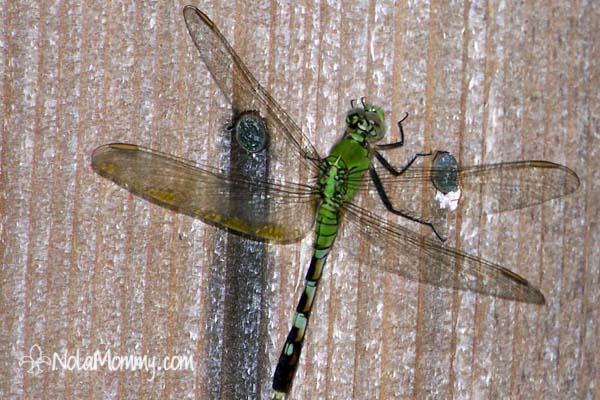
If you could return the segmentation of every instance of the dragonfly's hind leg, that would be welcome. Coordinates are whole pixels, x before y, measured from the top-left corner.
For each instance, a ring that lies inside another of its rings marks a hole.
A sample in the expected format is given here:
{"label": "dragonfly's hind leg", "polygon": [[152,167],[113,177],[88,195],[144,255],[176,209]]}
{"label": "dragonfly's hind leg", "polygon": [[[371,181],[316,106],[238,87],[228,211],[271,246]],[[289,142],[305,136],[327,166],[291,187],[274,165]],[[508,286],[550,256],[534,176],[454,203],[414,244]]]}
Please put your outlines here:
{"label": "dragonfly's hind leg", "polygon": [[[436,235],[443,243],[447,239],[439,233],[431,222],[408,214],[401,210],[396,209],[392,204],[375,169],[372,166],[369,170],[371,178],[382,201],[387,210],[395,214],[416,222],[420,223],[429,227]],[[402,172],[415,161],[413,159],[401,172]],[[414,158],[418,157],[418,155]]]}
{"label": "dragonfly's hind leg", "polygon": [[[427,226],[431,229],[442,242],[446,240],[436,229],[433,223],[408,214],[401,210],[394,208],[376,171],[372,166],[370,169],[370,176],[384,205],[390,212]],[[389,171],[394,176],[400,176],[420,157],[425,157],[432,156],[432,152],[422,153],[415,154],[412,159],[399,170],[393,167],[379,151],[375,151],[375,156],[385,169]],[[376,146],[377,149],[383,151],[394,149],[403,146],[404,142],[404,133],[402,125],[402,122],[406,120],[408,116],[407,112],[404,117],[398,121],[398,127],[400,136],[400,140],[396,142]]]}

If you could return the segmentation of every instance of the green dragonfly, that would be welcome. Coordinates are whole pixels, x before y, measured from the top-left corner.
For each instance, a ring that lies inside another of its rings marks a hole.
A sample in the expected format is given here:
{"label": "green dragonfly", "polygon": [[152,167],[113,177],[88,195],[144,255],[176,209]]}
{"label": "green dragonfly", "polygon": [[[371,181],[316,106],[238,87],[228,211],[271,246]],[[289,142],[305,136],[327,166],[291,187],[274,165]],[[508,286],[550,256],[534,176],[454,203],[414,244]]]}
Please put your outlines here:
{"label": "green dragonfly", "polygon": [[[527,303],[544,304],[544,295],[525,279],[502,266],[444,245],[440,228],[443,217],[457,207],[446,207],[439,201],[452,192],[460,202],[471,196],[480,200],[484,212],[499,212],[531,206],[572,193],[580,185],[577,175],[567,167],[546,161],[524,161],[465,167],[460,167],[449,153],[417,154],[404,168],[394,168],[381,153],[403,145],[402,120],[398,124],[400,140],[394,143],[377,144],[385,135],[384,113],[381,108],[361,100],[359,105],[353,104],[346,117],[344,135],[333,147],[327,157],[322,158],[298,126],[253,76],[215,25],[204,13],[192,6],[185,6],[183,13],[191,37],[209,71],[230,104],[234,121],[232,128],[239,143],[253,157],[261,153],[268,162],[268,176],[260,177],[236,170],[235,165],[225,168],[197,164],[133,144],[114,143],[99,147],[93,153],[92,164],[95,171],[137,195],[162,206],[200,219],[215,226],[258,240],[285,243],[297,241],[314,228],[314,250],[294,318],[274,373],[273,384],[274,398],[285,398],[291,389],[323,267],[343,220],[361,240],[386,256],[376,262],[381,270],[424,283],[476,292]],[[382,210],[366,209],[356,204],[357,195],[373,192],[372,186],[387,211],[428,225],[438,237],[421,235],[382,217]],[[416,190],[430,195],[430,201],[418,201],[420,209],[410,210],[397,205],[403,194]],[[433,160],[429,165],[418,166],[421,160]],[[427,217],[418,216],[426,204]]]}

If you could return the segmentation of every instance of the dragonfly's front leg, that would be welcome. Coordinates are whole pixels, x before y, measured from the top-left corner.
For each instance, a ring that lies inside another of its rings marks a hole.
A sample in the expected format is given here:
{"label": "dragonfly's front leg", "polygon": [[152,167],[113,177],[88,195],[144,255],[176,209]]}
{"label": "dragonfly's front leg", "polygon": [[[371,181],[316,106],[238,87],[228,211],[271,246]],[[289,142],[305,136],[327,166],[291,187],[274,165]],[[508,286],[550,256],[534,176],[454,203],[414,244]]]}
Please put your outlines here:
{"label": "dragonfly's front leg", "polygon": [[[375,151],[375,155],[380,162],[392,175],[397,176],[401,175],[407,169],[415,162],[418,157],[431,156],[432,152],[430,151],[426,153],[418,153],[399,171],[392,166],[378,151]],[[404,133],[402,123],[407,119],[409,114],[405,112],[405,116],[397,122],[400,138],[398,142],[377,145],[374,147],[378,150],[385,151],[398,148],[403,146],[404,142]]]}
{"label": "dragonfly's front leg", "polygon": [[403,146],[404,142],[404,134],[402,124],[403,120],[404,122],[408,117],[408,113],[406,112],[404,117],[400,120],[399,120],[397,124],[398,126],[400,136],[400,140],[396,142],[392,143],[384,144],[375,146],[380,150],[384,150],[383,151],[397,148]]}
{"label": "dragonfly's front leg", "polygon": [[403,174],[419,157],[423,157],[432,156],[433,153],[430,151],[426,153],[418,153],[414,155],[412,159],[399,170],[399,171],[390,164],[384,156],[379,153],[380,152],[375,151],[375,156],[385,169],[389,171],[393,176],[399,176]]}
{"label": "dragonfly's front leg", "polygon": [[[371,179],[372,180],[383,203],[387,210],[397,215],[399,215],[408,219],[425,225],[431,228],[438,238],[443,242],[446,240],[436,229],[434,225],[430,222],[414,216],[410,215],[403,211],[395,208],[391,202],[379,177],[375,168],[372,165],[369,170]],[[414,161],[414,160],[421,155],[416,155],[410,163],[402,169],[398,175],[405,171]],[[385,162],[389,165],[387,161]]]}
{"label": "dragonfly's front leg", "polygon": [[[395,168],[377,151],[375,151],[375,155],[379,162],[394,176],[398,176],[405,172],[419,157],[427,156],[431,156],[433,152],[423,153],[419,153],[414,156],[407,164],[402,167],[399,171]],[[377,150],[385,151],[397,148],[403,146],[404,142],[404,133],[403,129],[402,124],[408,117],[408,113],[405,113],[405,116],[397,122],[400,137],[399,141],[392,143],[384,144],[375,146]]]}

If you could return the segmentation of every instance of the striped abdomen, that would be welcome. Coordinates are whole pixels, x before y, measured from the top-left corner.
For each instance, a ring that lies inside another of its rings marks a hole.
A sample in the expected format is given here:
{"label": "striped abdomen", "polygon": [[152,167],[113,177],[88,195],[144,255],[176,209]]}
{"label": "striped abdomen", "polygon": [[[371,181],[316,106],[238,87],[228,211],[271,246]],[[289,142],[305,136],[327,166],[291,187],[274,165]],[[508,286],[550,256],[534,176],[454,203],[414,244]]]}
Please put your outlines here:
{"label": "striped abdomen", "polygon": [[313,256],[305,278],[304,289],[296,309],[293,325],[288,335],[282,351],[274,374],[273,389],[287,394],[291,388],[293,379],[297,368],[305,336],[319,281],[321,277],[326,258],[338,232],[339,222],[339,204],[327,202],[321,205],[317,218],[316,229],[316,237]]}
{"label": "striped abdomen", "polygon": [[339,157],[329,157],[323,162],[320,179],[322,202],[318,211],[316,225],[316,233],[313,256],[305,278],[304,289],[296,309],[293,325],[288,335],[279,359],[273,379],[273,388],[277,394],[286,394],[290,391],[299,360],[303,343],[305,336],[319,281],[321,277],[326,258],[335,240],[339,228],[341,203],[346,193],[346,185],[347,169]]}

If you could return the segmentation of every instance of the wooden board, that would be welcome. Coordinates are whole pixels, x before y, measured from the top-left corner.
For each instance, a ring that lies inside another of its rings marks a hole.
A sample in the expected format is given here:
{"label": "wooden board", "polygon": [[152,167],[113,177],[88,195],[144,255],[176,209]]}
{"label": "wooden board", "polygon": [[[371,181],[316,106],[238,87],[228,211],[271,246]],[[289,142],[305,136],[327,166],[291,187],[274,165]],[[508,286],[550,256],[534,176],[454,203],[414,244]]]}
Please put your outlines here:
{"label": "wooden board", "polygon": [[[598,359],[600,200],[600,6],[597,2],[441,1],[357,1],[335,2],[201,2],[196,4],[214,20],[250,69],[297,122],[323,155],[340,135],[350,100],[363,96],[385,107],[391,135],[397,135],[395,124],[407,111],[405,147],[389,156],[394,165],[402,165],[416,152],[441,149],[453,152],[463,165],[543,158],[575,169],[582,182],[579,191],[565,200],[487,218],[475,207],[462,210],[448,244],[507,266],[540,286],[548,305],[539,307],[419,284],[372,269],[381,257],[361,242],[357,248],[350,227],[342,233],[327,264],[292,397],[296,399],[600,398]],[[224,163],[215,115],[226,103],[190,41],[181,13],[184,3],[123,1],[28,3],[0,0],[0,321],[0,398],[269,398],[272,373],[289,326],[310,255],[311,235],[300,243],[283,246],[269,245],[263,284],[253,304],[260,320],[246,331],[226,312],[228,296],[248,295],[227,292],[227,277],[235,274],[235,260],[226,252],[229,235],[200,221],[149,204],[95,174],[89,165],[93,149],[108,142],[136,143],[198,162]],[[107,365],[51,369],[43,357],[107,355],[115,356],[193,357],[195,370],[112,370]],[[239,329],[239,343],[256,352],[235,370],[228,366],[230,329]],[[411,228],[430,235],[426,229],[406,223]]]}

